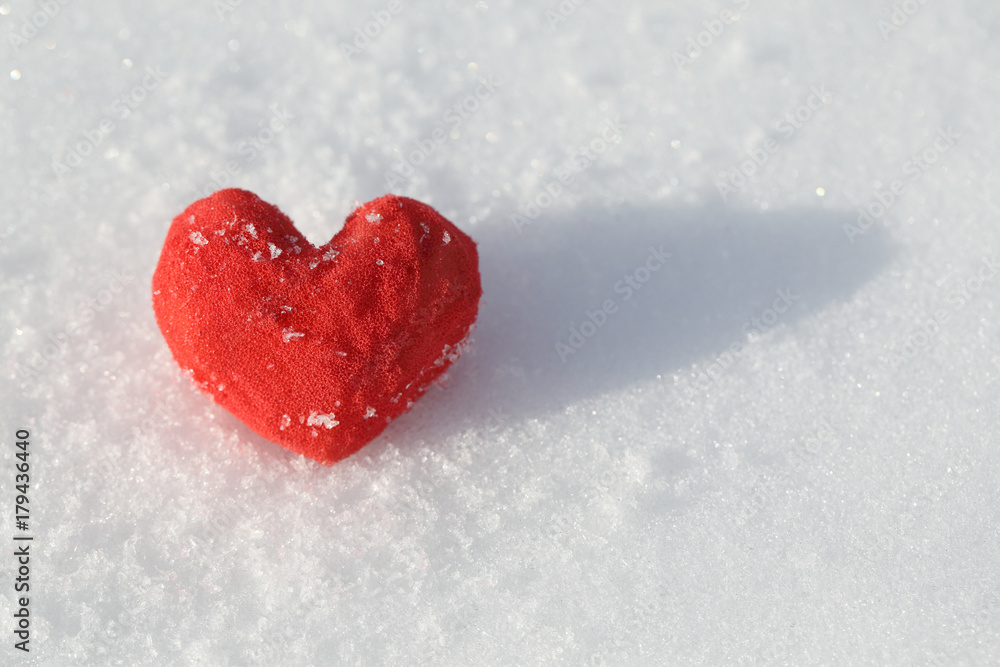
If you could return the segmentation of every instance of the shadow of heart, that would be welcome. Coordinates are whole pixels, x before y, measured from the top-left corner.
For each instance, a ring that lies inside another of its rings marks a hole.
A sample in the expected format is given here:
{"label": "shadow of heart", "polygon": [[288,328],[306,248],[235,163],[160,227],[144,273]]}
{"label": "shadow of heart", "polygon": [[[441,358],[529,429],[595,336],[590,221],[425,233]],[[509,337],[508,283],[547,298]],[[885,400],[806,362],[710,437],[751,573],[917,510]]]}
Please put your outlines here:
{"label": "shadow of heart", "polygon": [[[890,262],[893,252],[886,231],[874,227],[851,243],[842,227],[856,216],[844,211],[808,210],[749,212],[717,207],[682,209],[624,206],[611,209],[580,210],[562,215],[544,215],[518,233],[512,223],[471,231],[479,246],[484,291],[473,352],[452,369],[447,392],[431,392],[386,434],[398,442],[407,422],[456,425],[439,417],[441,413],[465,415],[469,426],[537,417],[583,399],[619,391],[658,375],[687,374],[694,362],[710,363],[755,331],[791,326],[830,304],[846,300]],[[672,255],[658,270],[643,269],[654,248]],[[615,303],[601,326],[583,325],[587,320],[601,322],[599,311],[608,299]],[[421,437],[441,437],[442,433],[425,432]],[[639,288],[630,289],[626,276]],[[767,312],[776,305],[783,313]],[[782,293],[793,297],[781,303]]]}

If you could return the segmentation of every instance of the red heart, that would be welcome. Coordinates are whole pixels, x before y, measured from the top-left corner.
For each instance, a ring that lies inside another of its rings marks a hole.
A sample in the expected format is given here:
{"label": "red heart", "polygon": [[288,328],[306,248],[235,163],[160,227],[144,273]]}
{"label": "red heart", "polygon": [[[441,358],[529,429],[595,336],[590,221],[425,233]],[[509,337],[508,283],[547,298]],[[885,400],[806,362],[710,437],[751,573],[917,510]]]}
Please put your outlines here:
{"label": "red heart", "polygon": [[328,466],[354,453],[380,433],[392,419],[405,412],[462,352],[476,318],[481,290],[476,243],[431,207],[403,196],[386,195],[357,208],[330,242],[317,248],[304,239],[287,216],[249,191],[227,188],[194,203],[172,221],[152,282],[154,311],[159,326],[177,362],[205,392],[261,436]]}

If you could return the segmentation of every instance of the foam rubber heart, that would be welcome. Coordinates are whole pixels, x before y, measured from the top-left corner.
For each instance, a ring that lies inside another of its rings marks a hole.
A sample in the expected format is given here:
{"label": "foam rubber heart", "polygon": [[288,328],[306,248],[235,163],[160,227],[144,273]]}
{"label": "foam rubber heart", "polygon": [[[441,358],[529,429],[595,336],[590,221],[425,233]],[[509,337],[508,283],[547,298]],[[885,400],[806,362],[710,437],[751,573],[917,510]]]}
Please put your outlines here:
{"label": "foam rubber heart", "polygon": [[315,248],[280,210],[247,191],[227,188],[194,203],[172,221],[152,282],[154,311],[159,326],[175,358],[203,391],[260,435],[288,449],[328,465],[357,451],[412,405],[463,351],[475,322],[481,290],[476,243],[428,205],[403,197],[386,195],[357,208],[329,243]]}

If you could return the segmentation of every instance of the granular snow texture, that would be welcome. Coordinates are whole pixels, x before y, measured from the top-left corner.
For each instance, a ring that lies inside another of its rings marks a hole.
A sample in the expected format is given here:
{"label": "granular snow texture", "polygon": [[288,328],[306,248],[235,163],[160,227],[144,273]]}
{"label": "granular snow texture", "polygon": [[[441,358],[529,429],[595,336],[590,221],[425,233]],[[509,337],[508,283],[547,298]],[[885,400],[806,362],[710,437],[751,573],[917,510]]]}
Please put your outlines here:
{"label": "granular snow texture", "polygon": [[[1000,663],[1000,370],[998,178],[1000,7],[996,2],[637,1],[278,3],[197,0],[161,3],[0,0],[0,328],[4,538],[14,534],[14,431],[31,432],[31,654],[13,649],[14,551],[2,557],[3,664],[74,665],[415,664],[994,665]],[[171,219],[190,203],[222,187],[241,187],[280,207],[314,245],[328,242],[357,203],[391,192],[429,203],[478,243],[483,292],[473,349],[451,367],[447,378],[359,453],[328,468],[265,441],[199,392],[179,371],[154,321],[149,283]]]}

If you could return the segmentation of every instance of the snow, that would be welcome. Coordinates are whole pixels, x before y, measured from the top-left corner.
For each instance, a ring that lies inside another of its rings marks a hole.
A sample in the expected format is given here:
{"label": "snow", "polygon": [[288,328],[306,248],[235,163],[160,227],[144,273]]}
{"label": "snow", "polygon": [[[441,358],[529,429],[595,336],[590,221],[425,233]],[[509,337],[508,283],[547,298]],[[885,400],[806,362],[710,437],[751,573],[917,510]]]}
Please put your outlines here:
{"label": "snow", "polygon": [[329,415],[320,413],[316,411],[312,411],[309,415],[306,424],[310,426],[320,425],[328,429],[331,429],[340,423],[335,418],[335,414],[331,411]]}
{"label": "snow", "polygon": [[282,333],[282,338],[283,342],[287,343],[294,340],[305,337],[304,333],[294,331],[286,328]]}
{"label": "snow", "polygon": [[[1000,664],[1000,457],[996,439],[1000,381],[997,195],[1000,7],[994,2],[638,1],[371,3],[83,3],[0,0],[0,178],[0,341],[5,361],[0,403],[5,436],[5,502],[13,503],[14,432],[32,432],[32,664],[795,664]],[[153,319],[149,282],[170,220],[204,193],[235,184],[280,207],[314,245],[327,242],[357,204],[391,191],[430,203],[479,242],[484,294],[473,346],[414,408],[358,454],[328,469],[265,442],[201,394],[177,369]],[[10,655],[14,593],[9,576],[0,588]]]}

